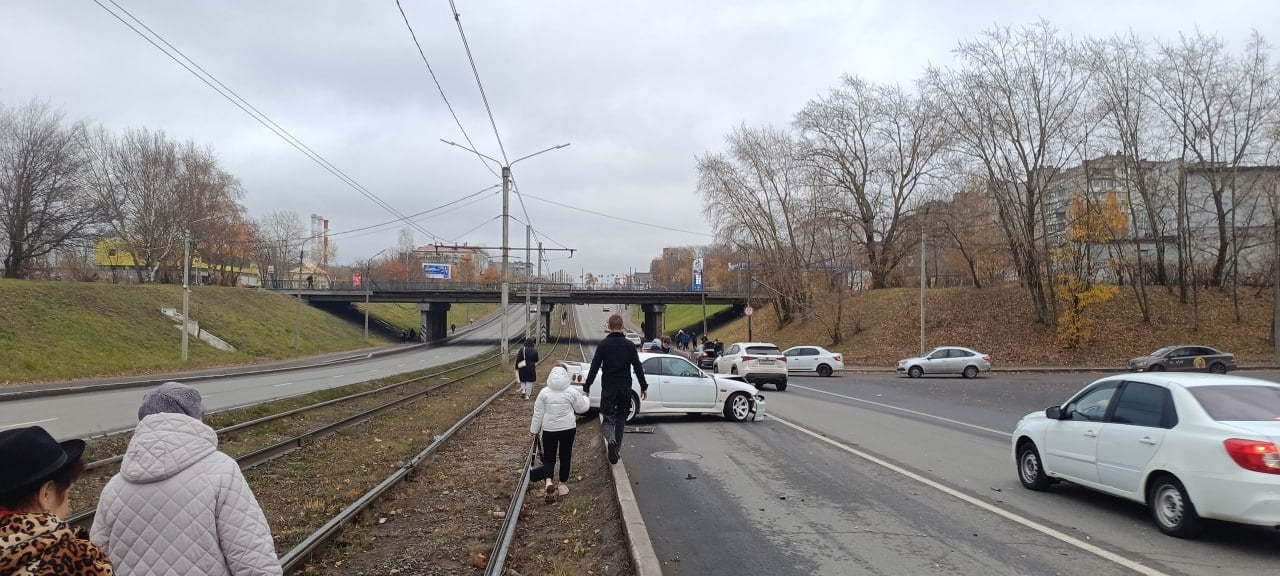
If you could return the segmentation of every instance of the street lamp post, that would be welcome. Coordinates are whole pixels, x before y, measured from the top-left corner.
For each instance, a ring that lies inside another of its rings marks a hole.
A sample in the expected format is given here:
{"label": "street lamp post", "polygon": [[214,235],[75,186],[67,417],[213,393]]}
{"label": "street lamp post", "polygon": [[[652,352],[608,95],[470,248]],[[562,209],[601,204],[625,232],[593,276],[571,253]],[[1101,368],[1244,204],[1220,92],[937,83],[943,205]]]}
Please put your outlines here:
{"label": "street lamp post", "polygon": [[[371,288],[366,288],[365,293],[364,320],[364,339],[367,344],[369,340],[369,313]],[[362,283],[370,281],[371,262],[379,256],[389,250],[385,248],[374,255],[367,260],[365,264],[365,276],[362,280]]]}
{"label": "street lamp post", "polygon": [[502,216],[503,227],[501,272],[500,349],[501,355],[504,360],[508,358],[508,343],[509,337],[507,316],[509,303],[509,285],[508,276],[509,254],[509,196],[511,181],[511,166],[526,159],[554,150],[567,147],[570,143],[553,146],[516,159],[508,163],[504,163],[473,149],[448,140],[440,139],[445,143],[471,152],[482,158],[493,162],[501,167],[503,205]]}
{"label": "street lamp post", "polygon": [[189,302],[190,288],[189,284],[190,266],[190,250],[191,242],[190,225],[226,216],[224,213],[195,220],[188,223],[183,234],[184,251],[183,264],[183,295],[181,351],[181,360],[185,363],[189,358]]}

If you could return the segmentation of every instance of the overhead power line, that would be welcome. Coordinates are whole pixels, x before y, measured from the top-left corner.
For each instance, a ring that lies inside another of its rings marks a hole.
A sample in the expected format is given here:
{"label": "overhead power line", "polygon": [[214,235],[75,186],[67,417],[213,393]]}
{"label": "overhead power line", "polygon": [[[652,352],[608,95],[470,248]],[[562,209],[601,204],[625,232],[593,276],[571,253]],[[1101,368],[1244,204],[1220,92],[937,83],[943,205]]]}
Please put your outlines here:
{"label": "overhead power line", "polygon": [[[461,122],[456,112],[449,101],[431,65],[401,4],[400,0],[396,0],[396,5],[421,58],[427,69],[432,80],[436,87],[441,98],[469,146],[473,150],[478,150]],[[482,155],[477,153],[477,157],[488,170],[495,176],[500,176]]]}
{"label": "overhead power line", "polygon": [[[135,23],[127,20],[100,0],[93,0],[97,5],[231,103],[351,188],[401,220],[407,221],[408,217],[383,200],[312,149],[206,70],[159,34],[114,0],[106,0]],[[411,223],[415,228],[433,238],[440,238],[424,228]],[[146,30],[145,34],[138,26]]]}
{"label": "overhead power line", "polygon": [[449,0],[451,11],[461,38],[469,63],[478,87],[499,148],[505,165],[510,167],[509,161],[486,94],[477,67],[464,31],[458,11],[454,0]]}
{"label": "overhead power line", "polygon": [[688,234],[707,237],[714,238],[714,234],[686,230],[645,222],[599,212],[551,200],[528,194],[529,198],[561,207],[602,217],[634,224]]}

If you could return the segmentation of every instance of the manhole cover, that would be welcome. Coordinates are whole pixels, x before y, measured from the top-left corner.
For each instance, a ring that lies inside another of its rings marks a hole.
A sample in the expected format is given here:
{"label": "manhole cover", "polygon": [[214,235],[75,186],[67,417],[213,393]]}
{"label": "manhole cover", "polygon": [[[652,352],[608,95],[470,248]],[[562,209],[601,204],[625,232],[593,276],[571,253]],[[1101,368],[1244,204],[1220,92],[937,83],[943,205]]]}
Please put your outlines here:
{"label": "manhole cover", "polygon": [[671,451],[660,451],[652,454],[652,456],[660,459],[681,460],[693,460],[702,459],[701,455],[690,453]]}

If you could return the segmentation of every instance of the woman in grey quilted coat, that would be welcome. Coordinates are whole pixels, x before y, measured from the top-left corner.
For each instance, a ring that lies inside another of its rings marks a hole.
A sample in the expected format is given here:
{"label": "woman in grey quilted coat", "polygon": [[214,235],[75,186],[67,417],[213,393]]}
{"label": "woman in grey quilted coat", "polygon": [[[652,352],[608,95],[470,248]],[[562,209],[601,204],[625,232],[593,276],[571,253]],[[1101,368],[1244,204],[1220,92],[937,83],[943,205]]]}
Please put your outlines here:
{"label": "woman in grey quilted coat", "polygon": [[171,381],[148,393],[139,411],[140,419],[117,474],[102,491],[90,539],[108,552],[118,575],[194,574],[224,576],[278,575],[282,573],[266,518],[235,461],[217,449],[218,438],[213,429],[202,422],[204,408],[197,390]]}

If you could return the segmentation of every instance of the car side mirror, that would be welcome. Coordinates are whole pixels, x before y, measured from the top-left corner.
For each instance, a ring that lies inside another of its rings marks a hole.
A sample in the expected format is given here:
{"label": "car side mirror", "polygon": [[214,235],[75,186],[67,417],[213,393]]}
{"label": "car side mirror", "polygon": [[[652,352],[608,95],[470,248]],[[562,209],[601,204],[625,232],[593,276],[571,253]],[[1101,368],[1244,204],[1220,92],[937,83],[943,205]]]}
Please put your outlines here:
{"label": "car side mirror", "polygon": [[1060,406],[1050,406],[1045,412],[1046,418],[1054,420],[1062,420],[1062,410]]}

